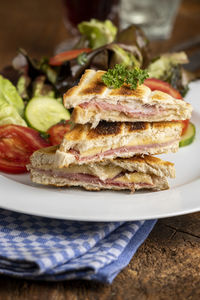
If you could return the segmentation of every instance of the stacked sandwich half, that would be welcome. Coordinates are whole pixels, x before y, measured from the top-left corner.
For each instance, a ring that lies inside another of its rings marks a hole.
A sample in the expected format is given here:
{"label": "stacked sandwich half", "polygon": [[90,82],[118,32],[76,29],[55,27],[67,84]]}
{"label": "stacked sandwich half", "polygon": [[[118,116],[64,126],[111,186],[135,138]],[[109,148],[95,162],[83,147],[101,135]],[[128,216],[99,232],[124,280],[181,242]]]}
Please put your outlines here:
{"label": "stacked sandwich half", "polygon": [[73,108],[72,119],[76,124],[72,130],[65,135],[60,146],[43,149],[35,152],[31,158],[30,170],[33,182],[46,185],[67,186],[81,186],[89,190],[111,189],[118,190],[127,189],[133,191],[140,189],[162,190],[168,188],[168,183],[166,177],[175,177],[175,170],[173,164],[152,156],[158,154],[178,151],[182,125],[178,120],[190,119],[192,110],[191,105],[179,99],[175,99],[165,93],[158,91],[153,92],[145,85],[138,86],[136,90],[131,89],[129,85],[125,84],[117,89],[108,88],[102,81],[102,75],[106,72],[102,71],[87,70],[80,80],[79,85],[72,88],[64,95],[64,104],[67,109]]}

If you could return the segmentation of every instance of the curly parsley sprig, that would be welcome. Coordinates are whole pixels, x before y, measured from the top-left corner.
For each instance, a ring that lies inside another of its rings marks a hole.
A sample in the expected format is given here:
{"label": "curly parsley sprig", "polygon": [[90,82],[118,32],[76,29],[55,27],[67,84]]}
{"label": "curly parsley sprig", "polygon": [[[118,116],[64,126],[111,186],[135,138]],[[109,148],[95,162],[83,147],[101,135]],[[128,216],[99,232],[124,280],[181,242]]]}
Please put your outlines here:
{"label": "curly parsley sprig", "polygon": [[102,77],[103,82],[109,87],[114,89],[119,88],[125,83],[131,86],[129,87],[134,90],[138,87],[137,86],[142,84],[143,83],[145,79],[149,77],[148,72],[137,67],[133,69],[128,69],[125,65],[121,64],[116,64],[114,68],[113,69],[109,69]]}

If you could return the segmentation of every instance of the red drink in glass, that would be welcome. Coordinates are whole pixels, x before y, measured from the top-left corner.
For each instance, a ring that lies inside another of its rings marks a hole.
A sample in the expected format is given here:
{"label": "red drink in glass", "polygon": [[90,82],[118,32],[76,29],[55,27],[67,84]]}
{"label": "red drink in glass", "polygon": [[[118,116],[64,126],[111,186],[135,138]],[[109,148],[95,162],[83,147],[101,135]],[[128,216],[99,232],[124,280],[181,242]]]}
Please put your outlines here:
{"label": "red drink in glass", "polygon": [[72,34],[76,34],[78,33],[77,26],[80,22],[84,21],[88,21],[92,18],[94,18],[102,21],[108,19],[112,21],[115,25],[118,25],[118,13],[119,1],[121,0],[63,0],[65,12],[65,17],[64,21],[67,28]]}

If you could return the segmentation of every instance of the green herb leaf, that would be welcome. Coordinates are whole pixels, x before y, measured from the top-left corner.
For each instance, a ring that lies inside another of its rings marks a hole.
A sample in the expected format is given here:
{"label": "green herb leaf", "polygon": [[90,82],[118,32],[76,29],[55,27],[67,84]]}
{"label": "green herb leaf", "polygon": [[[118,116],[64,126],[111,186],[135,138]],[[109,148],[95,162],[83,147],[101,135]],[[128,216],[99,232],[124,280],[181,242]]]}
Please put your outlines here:
{"label": "green herb leaf", "polygon": [[82,53],[79,55],[78,54],[77,61],[79,65],[84,65],[87,61],[87,54],[84,52]]}
{"label": "green herb leaf", "polygon": [[129,85],[131,89],[136,89],[138,85],[141,85],[144,81],[145,79],[149,77],[149,76],[146,70],[143,70],[137,67],[133,69],[128,69],[126,65],[120,64],[116,64],[114,68],[113,69],[109,69],[102,77],[103,82],[109,87],[114,89],[119,88],[125,83]]}
{"label": "green herb leaf", "polygon": [[135,69],[128,71],[127,77],[125,82],[128,84],[130,84],[131,89],[136,89],[138,85],[141,85],[144,81],[145,79],[149,77],[148,72],[146,70],[142,70],[137,67]]}

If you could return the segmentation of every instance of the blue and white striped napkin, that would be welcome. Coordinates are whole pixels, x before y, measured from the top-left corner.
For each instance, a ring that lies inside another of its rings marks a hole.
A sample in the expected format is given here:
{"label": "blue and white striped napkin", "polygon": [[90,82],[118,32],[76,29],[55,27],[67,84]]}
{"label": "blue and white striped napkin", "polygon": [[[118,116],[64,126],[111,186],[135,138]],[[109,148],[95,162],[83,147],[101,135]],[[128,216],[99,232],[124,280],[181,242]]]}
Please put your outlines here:
{"label": "blue and white striped napkin", "polygon": [[127,265],[138,248],[147,237],[155,224],[156,220],[126,222],[111,222],[107,223],[95,222],[96,223],[87,222],[69,221],[45,218],[22,214],[0,209],[0,274],[5,274],[18,277],[39,280],[49,280],[53,281],[73,279],[82,279],[95,280],[106,283],[111,283],[117,274]]}

